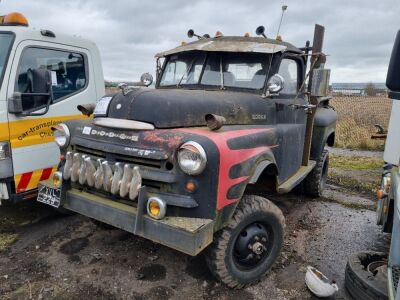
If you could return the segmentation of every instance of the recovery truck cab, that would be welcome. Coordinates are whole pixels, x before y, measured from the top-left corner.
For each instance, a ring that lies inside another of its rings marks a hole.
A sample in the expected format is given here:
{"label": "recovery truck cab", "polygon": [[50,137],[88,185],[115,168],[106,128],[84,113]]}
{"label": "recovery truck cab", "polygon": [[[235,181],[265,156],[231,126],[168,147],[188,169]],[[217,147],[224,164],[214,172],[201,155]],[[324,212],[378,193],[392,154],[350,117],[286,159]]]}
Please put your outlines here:
{"label": "recovery truck cab", "polygon": [[[269,270],[279,255],[283,242],[285,222],[281,210],[265,197],[269,194],[286,193],[301,184],[309,195],[316,197],[320,195],[325,183],[328,166],[328,153],[324,148],[325,144],[333,145],[337,115],[329,105],[327,94],[329,71],[323,68],[325,60],[322,50],[323,27],[317,25],[312,48],[308,43],[301,49],[279,39],[267,39],[261,26],[256,32],[265,37],[237,36],[224,36],[219,32],[213,37],[195,35],[191,29],[188,37],[197,36],[198,40],[156,55],[158,69],[155,89],[131,89],[125,86],[121,93],[99,100],[94,110],[94,120],[73,120],[55,126],[54,136],[63,154],[58,170],[51,179],[40,183],[38,201],[79,213],[194,256],[205,250],[208,265],[217,278],[232,288],[240,288],[256,281]],[[311,78],[307,77],[307,61],[311,55]],[[305,89],[305,79],[309,79],[308,90]]]}
{"label": "recovery truck cab", "polygon": [[386,82],[389,93],[389,98],[393,99],[392,109],[389,124],[384,154],[384,159],[385,163],[382,177],[381,186],[377,193],[378,198],[377,209],[377,224],[383,226],[383,231],[391,233],[391,243],[388,264],[388,292],[390,300],[400,299],[400,219],[400,164],[400,30],[397,34],[390,61]]}
{"label": "recovery truck cab", "polygon": [[93,102],[105,95],[104,82],[101,61],[98,49],[94,43],[78,37],[65,35],[46,30],[40,30],[29,27],[27,19],[19,13],[12,13],[0,17],[0,202],[5,201],[16,202],[20,200],[35,198],[39,181],[50,177],[54,172],[59,161],[60,151],[54,140],[50,127],[66,120],[83,117],[75,110],[78,104]]}

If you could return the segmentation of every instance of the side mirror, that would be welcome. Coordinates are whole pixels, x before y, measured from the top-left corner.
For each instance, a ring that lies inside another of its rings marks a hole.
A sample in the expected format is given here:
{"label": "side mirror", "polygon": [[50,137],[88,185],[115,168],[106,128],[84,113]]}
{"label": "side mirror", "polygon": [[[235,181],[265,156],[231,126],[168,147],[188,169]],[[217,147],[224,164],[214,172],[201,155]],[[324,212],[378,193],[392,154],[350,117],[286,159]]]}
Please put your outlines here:
{"label": "side mirror", "polygon": [[8,100],[8,112],[14,114],[22,114],[23,112],[22,102],[22,98],[21,93],[17,92],[15,92]]}
{"label": "side mirror", "polygon": [[145,73],[141,75],[140,81],[142,85],[147,87],[151,85],[153,82],[153,76],[149,73]]}
{"label": "side mirror", "polygon": [[[52,100],[52,95],[51,74],[49,70],[40,68],[38,69],[28,69],[27,74],[27,92],[22,93],[18,92],[14,93],[13,96],[8,99],[8,109],[9,113],[18,114],[24,116],[40,116],[45,114],[48,112],[50,104]],[[40,108],[45,109],[41,112],[37,113],[32,112]]]}
{"label": "side mirror", "polygon": [[269,95],[278,94],[284,87],[285,82],[284,78],[280,75],[279,74],[275,74],[268,80],[267,85],[267,91]]}
{"label": "side mirror", "polygon": [[328,96],[329,85],[330,75],[330,70],[328,69],[315,69],[311,72],[313,72],[311,86],[311,96],[320,97],[324,97]]}
{"label": "side mirror", "polygon": [[392,52],[388,69],[386,81],[386,85],[389,90],[389,97],[393,99],[396,99],[400,100],[400,31],[398,31],[396,37]]}

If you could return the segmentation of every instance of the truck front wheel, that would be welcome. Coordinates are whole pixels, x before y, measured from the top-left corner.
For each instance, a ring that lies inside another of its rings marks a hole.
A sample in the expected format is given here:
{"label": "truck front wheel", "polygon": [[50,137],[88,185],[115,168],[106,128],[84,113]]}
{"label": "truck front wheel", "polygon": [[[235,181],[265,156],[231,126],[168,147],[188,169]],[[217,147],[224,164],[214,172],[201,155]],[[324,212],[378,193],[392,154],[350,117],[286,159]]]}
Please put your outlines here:
{"label": "truck front wheel", "polygon": [[282,248],[285,224],[284,217],[280,209],[270,201],[261,197],[252,195],[243,197],[234,215],[225,228],[216,234],[214,241],[206,253],[206,260],[209,267],[213,274],[220,280],[228,286],[232,288],[242,288],[259,280],[272,266],[279,255]]}

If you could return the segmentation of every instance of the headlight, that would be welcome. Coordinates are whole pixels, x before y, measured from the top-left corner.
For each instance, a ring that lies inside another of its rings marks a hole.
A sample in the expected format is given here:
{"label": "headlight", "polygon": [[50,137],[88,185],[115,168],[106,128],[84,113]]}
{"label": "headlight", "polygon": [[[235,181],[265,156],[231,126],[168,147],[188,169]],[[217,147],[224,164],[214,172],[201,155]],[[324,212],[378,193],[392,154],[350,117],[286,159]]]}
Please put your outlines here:
{"label": "headlight", "polygon": [[284,84],[285,80],[284,79],[281,75],[277,74],[273,75],[267,82],[267,88],[270,93],[274,93],[274,94],[279,92],[284,88]]}
{"label": "headlight", "polygon": [[8,142],[0,142],[0,160],[2,160],[6,159],[10,157],[10,147]]}
{"label": "headlight", "polygon": [[201,173],[205,168],[207,163],[207,159],[206,154],[202,146],[196,142],[190,141],[191,142],[184,143],[178,151],[178,161],[179,165],[183,172],[189,175],[197,175]]}
{"label": "headlight", "polygon": [[65,124],[62,123],[52,128],[54,135],[55,141],[60,148],[64,148],[68,147],[70,140],[70,132],[68,128]]}

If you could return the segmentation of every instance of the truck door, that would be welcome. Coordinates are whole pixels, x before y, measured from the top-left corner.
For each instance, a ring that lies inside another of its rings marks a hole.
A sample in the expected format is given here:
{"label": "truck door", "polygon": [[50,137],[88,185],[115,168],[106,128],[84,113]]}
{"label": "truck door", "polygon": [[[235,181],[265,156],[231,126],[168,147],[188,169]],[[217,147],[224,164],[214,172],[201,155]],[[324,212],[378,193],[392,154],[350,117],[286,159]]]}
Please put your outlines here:
{"label": "truck door", "polygon": [[[79,104],[93,102],[96,98],[96,90],[94,86],[94,77],[89,68],[91,64],[89,52],[85,49],[51,43],[34,41],[24,41],[18,45],[13,61],[7,93],[9,99],[16,92],[26,93],[30,92],[29,70],[45,68],[51,71],[52,91],[52,101],[48,112],[41,116],[24,116],[8,113],[11,150],[14,174],[15,188],[15,193],[22,193],[36,189],[39,181],[50,177],[59,161],[59,150],[52,138],[51,127],[67,119],[82,118],[75,107]],[[28,97],[22,99],[23,112],[39,112],[44,110],[42,103]]]}
{"label": "truck door", "polygon": [[284,87],[277,98],[274,98],[277,114],[277,127],[280,133],[280,145],[279,149],[280,153],[278,160],[282,157],[280,164],[281,168],[279,171],[279,181],[284,181],[296,172],[301,167],[304,144],[306,123],[307,119],[304,109],[295,108],[294,104],[306,104],[303,93],[298,93],[304,77],[304,64],[302,60],[294,56],[289,55],[285,55],[282,59],[277,73],[284,78]]}

